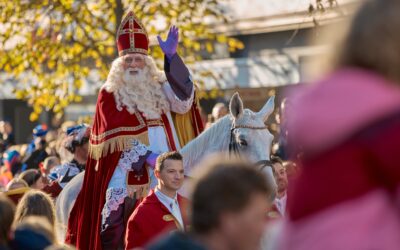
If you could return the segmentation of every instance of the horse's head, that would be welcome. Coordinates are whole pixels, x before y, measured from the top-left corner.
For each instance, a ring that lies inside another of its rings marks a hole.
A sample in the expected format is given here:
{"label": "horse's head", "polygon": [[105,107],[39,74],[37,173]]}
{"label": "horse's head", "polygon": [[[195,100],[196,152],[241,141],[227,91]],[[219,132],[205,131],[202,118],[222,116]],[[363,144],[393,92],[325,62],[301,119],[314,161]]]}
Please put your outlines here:
{"label": "horse's head", "polygon": [[235,93],[231,99],[229,106],[233,129],[232,132],[233,137],[231,139],[237,146],[236,152],[253,162],[258,162],[262,160],[269,160],[270,156],[271,144],[273,139],[273,135],[268,130],[265,123],[269,116],[273,112],[274,106],[274,97],[271,97],[261,110],[256,113],[248,109],[244,109],[242,101],[239,94]]}
{"label": "horse's head", "polygon": [[188,176],[194,176],[193,170],[198,167],[201,167],[201,160],[206,156],[213,154],[223,154],[228,153],[237,156],[242,157],[254,163],[257,168],[266,173],[270,183],[275,187],[276,186],[271,167],[266,166],[266,162],[270,160],[270,153],[273,137],[266,127],[265,122],[274,109],[274,97],[271,97],[261,110],[256,113],[243,108],[243,103],[239,95],[236,92],[231,99],[229,107],[230,114],[222,118],[210,127],[180,150],[183,156],[184,161],[185,173]]}
{"label": "horse's head", "polygon": [[243,103],[238,93],[235,93],[231,98],[229,107],[230,113],[230,117],[232,122],[230,144],[229,148],[230,152],[246,158],[252,162],[257,163],[261,163],[258,167],[267,174],[272,184],[275,185],[275,181],[273,175],[271,167],[265,167],[266,161],[270,161],[270,153],[273,136],[267,128],[265,124],[269,116],[274,111],[274,97],[271,97],[259,112],[254,112],[248,109],[243,109]]}

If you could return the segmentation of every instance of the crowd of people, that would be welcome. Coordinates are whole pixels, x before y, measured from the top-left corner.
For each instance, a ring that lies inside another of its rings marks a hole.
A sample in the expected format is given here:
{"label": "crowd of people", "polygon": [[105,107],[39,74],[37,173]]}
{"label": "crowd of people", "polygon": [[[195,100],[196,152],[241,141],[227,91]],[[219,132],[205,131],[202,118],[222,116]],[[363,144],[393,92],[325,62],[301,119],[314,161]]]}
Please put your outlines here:
{"label": "crowd of people", "polygon": [[[272,137],[265,123],[275,108],[272,97],[258,113],[245,109],[239,96],[234,94],[228,107],[221,102],[215,106],[209,125],[202,121],[190,72],[178,54],[179,29],[172,25],[165,41],[160,36],[157,40],[165,56],[164,71],[159,71],[148,54],[149,42],[146,31],[139,19],[131,11],[124,17],[117,31],[118,57],[113,63],[106,82],[99,92],[94,119],[91,125],[67,122],[57,130],[50,130],[44,123],[34,128],[31,143],[16,146],[10,121],[0,121],[1,170],[0,175],[0,249],[116,249],[273,250],[399,249],[400,243],[399,185],[400,172],[398,156],[400,152],[400,69],[399,0],[369,0],[364,2],[352,21],[330,73],[314,84],[303,86],[283,100],[275,118],[280,128],[271,147]],[[197,140],[205,140],[205,133],[225,124],[229,127],[215,136],[225,142],[225,151],[202,159],[196,168],[187,165],[187,158],[194,158],[199,152],[188,155],[184,148]],[[250,154],[249,132],[267,141],[257,153]],[[58,214],[57,205],[61,199],[69,205],[66,222]]]}

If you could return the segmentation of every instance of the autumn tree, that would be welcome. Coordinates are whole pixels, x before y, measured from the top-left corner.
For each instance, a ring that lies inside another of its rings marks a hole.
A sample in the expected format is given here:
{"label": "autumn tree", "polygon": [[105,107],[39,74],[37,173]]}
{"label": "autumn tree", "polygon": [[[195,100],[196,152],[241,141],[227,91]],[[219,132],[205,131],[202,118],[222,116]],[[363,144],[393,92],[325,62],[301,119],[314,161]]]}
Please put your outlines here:
{"label": "autumn tree", "polygon": [[213,34],[208,25],[213,22],[227,22],[227,16],[218,0],[138,0],[134,1],[112,0],[75,0],[0,0],[0,69],[18,83],[14,91],[16,97],[27,101],[34,108],[29,119],[36,120],[41,112],[51,110],[60,116],[66,106],[72,102],[79,102],[81,98],[78,91],[93,72],[99,76],[100,81],[104,81],[107,76],[111,62],[117,57],[115,38],[117,28],[124,14],[131,9],[141,19],[149,34],[152,47],[150,53],[157,60],[162,59],[162,52],[156,44],[155,34],[165,34],[171,24],[176,24],[180,29],[181,45],[178,52],[182,55],[187,63],[201,59],[199,52],[203,50],[212,53],[216,43],[226,44],[230,51],[242,48],[243,44],[236,39],[227,37],[222,34]]}

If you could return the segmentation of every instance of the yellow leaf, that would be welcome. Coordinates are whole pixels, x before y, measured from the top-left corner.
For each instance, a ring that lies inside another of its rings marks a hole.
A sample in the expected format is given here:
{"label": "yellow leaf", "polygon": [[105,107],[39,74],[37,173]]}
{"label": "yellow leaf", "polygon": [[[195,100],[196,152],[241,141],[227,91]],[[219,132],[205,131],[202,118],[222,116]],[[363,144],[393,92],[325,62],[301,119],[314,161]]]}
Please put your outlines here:
{"label": "yellow leaf", "polygon": [[209,53],[212,53],[213,51],[213,47],[211,43],[209,42],[206,43],[206,48]]}
{"label": "yellow leaf", "polygon": [[169,12],[168,12],[171,17],[176,17],[177,16],[177,12],[175,10],[171,9],[170,8]]}
{"label": "yellow leaf", "polygon": [[226,36],[222,35],[218,35],[217,37],[217,41],[220,43],[226,43],[227,41],[227,40]]}
{"label": "yellow leaf", "polygon": [[83,84],[81,79],[77,79],[76,81],[75,79],[74,86],[78,89],[80,89],[82,87],[82,83]]}
{"label": "yellow leaf", "polygon": [[75,102],[81,102],[82,101],[82,97],[80,96],[75,96],[74,99]]}
{"label": "yellow leaf", "polygon": [[96,62],[96,67],[99,68],[101,67],[102,63],[103,62],[99,59],[97,59]]}
{"label": "yellow leaf", "polygon": [[57,104],[56,104],[53,109],[54,112],[57,113],[61,111],[62,109],[61,105]]}
{"label": "yellow leaf", "polygon": [[17,90],[15,93],[15,97],[18,99],[23,99],[25,95],[24,96],[24,91],[20,90]]}
{"label": "yellow leaf", "polygon": [[55,65],[55,61],[51,60],[49,60],[47,64],[47,65],[49,69],[53,69]]}
{"label": "yellow leaf", "polygon": [[193,47],[195,51],[199,51],[201,47],[200,44],[201,43],[195,42],[193,43]]}
{"label": "yellow leaf", "polygon": [[237,48],[240,49],[244,49],[244,45],[240,40],[237,44]]}
{"label": "yellow leaf", "polygon": [[4,69],[6,72],[10,72],[11,70],[11,68],[9,64],[6,64],[4,68]]}
{"label": "yellow leaf", "polygon": [[62,107],[66,107],[68,104],[68,99],[64,99],[66,98],[62,99],[61,99],[59,103],[60,106]]}
{"label": "yellow leaf", "polygon": [[112,47],[107,47],[106,52],[107,55],[113,55],[114,52],[114,48]]}
{"label": "yellow leaf", "polygon": [[42,110],[40,106],[35,105],[33,108],[35,114],[36,113],[38,114],[41,113]]}
{"label": "yellow leaf", "polygon": [[36,113],[32,112],[30,115],[29,119],[31,119],[29,120],[33,122],[36,121],[39,117],[40,116]]}

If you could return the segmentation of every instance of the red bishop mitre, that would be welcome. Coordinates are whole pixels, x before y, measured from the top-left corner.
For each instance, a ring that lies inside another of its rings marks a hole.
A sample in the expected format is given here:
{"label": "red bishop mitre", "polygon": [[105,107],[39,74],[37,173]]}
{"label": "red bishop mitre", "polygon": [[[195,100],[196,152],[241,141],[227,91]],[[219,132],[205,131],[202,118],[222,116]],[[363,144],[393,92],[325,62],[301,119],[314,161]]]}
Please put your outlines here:
{"label": "red bishop mitre", "polygon": [[134,14],[131,10],[123,19],[118,29],[116,40],[117,40],[117,44],[119,56],[122,56],[131,53],[140,53],[148,56],[149,39],[146,31],[143,25],[140,21]]}

